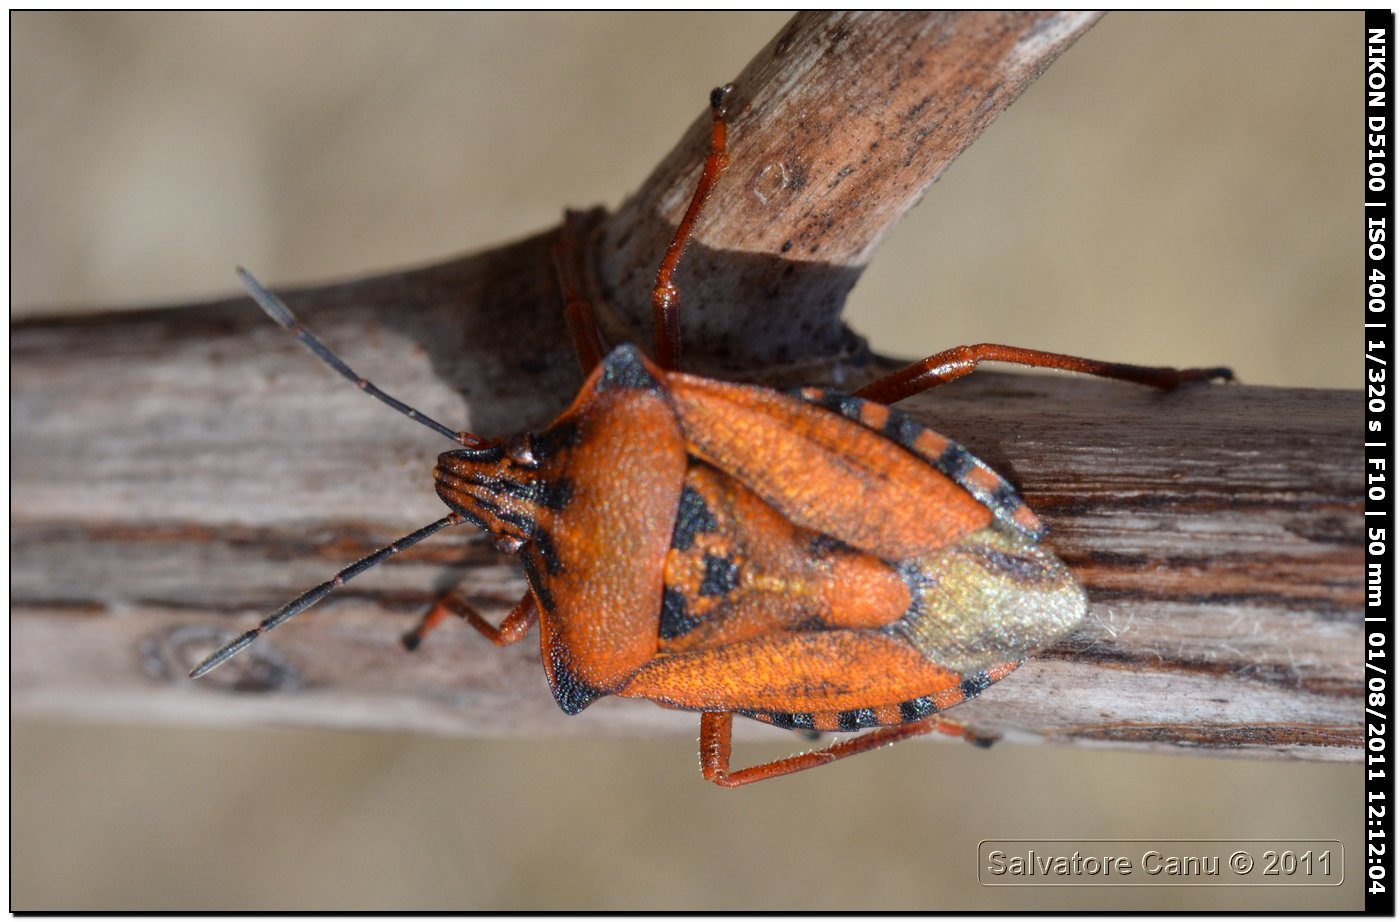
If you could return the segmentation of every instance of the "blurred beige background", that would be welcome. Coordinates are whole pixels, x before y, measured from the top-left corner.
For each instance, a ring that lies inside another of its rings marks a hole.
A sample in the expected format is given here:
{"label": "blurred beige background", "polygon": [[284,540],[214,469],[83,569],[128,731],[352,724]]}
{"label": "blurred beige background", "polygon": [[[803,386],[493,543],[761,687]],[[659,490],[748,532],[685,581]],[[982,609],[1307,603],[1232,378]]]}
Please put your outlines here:
{"label": "blurred beige background", "polygon": [[[1213,908],[1359,908],[1360,770],[1350,765],[1269,763],[1004,746],[991,750],[912,744],[751,789],[727,793],[700,782],[688,741],[455,740],[347,733],[61,724],[20,717],[12,731],[12,908]],[[564,205],[617,204],[673,143],[715,84],[731,79],[787,18],[785,14],[144,15],[12,14],[12,315],[19,317],[62,309],[191,301],[232,292],[231,266],[245,262],[270,283],[308,282],[420,263],[524,235],[555,223]],[[1350,388],[1357,383],[1361,14],[1113,14],[1076,45],[991,128],[905,220],[856,289],[849,320],[879,347],[903,355],[988,339],[1151,363],[1232,364],[1249,383]],[[982,889],[975,880],[975,852],[982,838],[1070,837],[1341,838],[1349,850],[1348,885],[1333,889]]]}

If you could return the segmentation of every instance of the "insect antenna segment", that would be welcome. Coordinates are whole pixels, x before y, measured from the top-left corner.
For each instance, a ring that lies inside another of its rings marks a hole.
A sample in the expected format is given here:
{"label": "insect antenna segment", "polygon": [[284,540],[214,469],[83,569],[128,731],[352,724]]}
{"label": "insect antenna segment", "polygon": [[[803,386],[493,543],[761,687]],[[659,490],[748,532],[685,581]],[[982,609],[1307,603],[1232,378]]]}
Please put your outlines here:
{"label": "insect antenna segment", "polygon": [[382,548],[341,570],[329,580],[309,590],[289,602],[258,625],[222,647],[203,661],[191,671],[190,678],[199,678],[238,653],[260,635],[274,628],[318,602],[333,590],[362,572],[373,567],[389,557],[421,541],[444,528],[459,524],[466,520],[455,512]]}
{"label": "insect antenna segment", "polygon": [[237,274],[255,301],[273,320],[294,336],[327,365],[352,382],[363,391],[408,417],[466,447],[480,447],[486,440],[471,433],[455,431],[391,396],[355,372],[315,335],[303,326],[284,302],[261,284],[252,274],[242,267],[237,267]]}
{"label": "insect antenna segment", "polygon": [[[283,301],[267,289],[246,269],[239,267],[236,272],[252,297],[271,318],[300,341],[320,359],[363,391],[408,417],[468,448],[478,448],[493,442],[468,432],[455,432],[433,419],[391,396],[356,373],[314,334],[304,327]],[[251,629],[219,649],[191,671],[190,678],[199,678],[241,651],[260,635],[274,628],[315,604],[340,585],[402,550],[421,541],[440,530],[467,521],[462,515],[454,512],[395,541],[341,570],[330,579],[295,598]]]}

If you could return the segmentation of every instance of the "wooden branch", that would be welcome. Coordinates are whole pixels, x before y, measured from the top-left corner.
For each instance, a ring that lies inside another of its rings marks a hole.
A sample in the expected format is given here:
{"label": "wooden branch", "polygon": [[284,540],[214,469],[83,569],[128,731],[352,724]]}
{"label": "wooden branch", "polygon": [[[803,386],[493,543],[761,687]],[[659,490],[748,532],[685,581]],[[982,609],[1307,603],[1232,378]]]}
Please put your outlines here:
{"label": "wooden branch", "polygon": [[[799,15],[765,47],[735,80],[737,89],[731,104],[731,163],[677,277],[684,302],[696,308],[684,316],[689,367],[709,373],[748,374],[754,370],[794,365],[798,379],[808,374],[802,363],[862,348],[842,325],[840,315],[848,293],[883,238],[962,151],[1069,45],[1097,21],[1099,13],[1032,12],[1028,13],[826,13]],[[689,200],[708,144],[709,113],[703,112],[680,143],[599,234],[600,300],[616,309],[619,337],[650,342],[650,294],[659,261]]]}
{"label": "wooden branch", "polygon": [[[695,717],[610,698],[571,720],[554,708],[532,642],[500,651],[466,628],[444,627],[412,656],[396,640],[437,593],[457,583],[496,619],[525,589],[517,563],[462,529],[442,534],[360,579],[198,684],[183,676],[205,651],[352,559],[441,515],[429,479],[432,457],[448,445],[363,396],[315,363],[243,298],[194,308],[21,324],[12,329],[12,712],[371,727],[485,734],[695,731]],[[1005,473],[1052,525],[1052,543],[1091,590],[1091,616],[1080,631],[958,712],[982,730],[1015,737],[1316,758],[1358,758],[1361,740],[1361,461],[1352,426],[1353,393],[1207,386],[1168,396],[1095,380],[980,374],[910,403],[913,412]],[[542,426],[577,388],[544,235],[444,265],[295,293],[288,301],[362,373],[440,420],[491,434]],[[681,281],[692,326],[715,333],[695,355],[758,377],[765,357],[848,381],[874,371],[845,335],[814,334],[831,305],[773,304],[785,291],[776,279],[851,280],[895,212],[867,220],[863,202],[908,202],[917,183],[901,171],[862,166],[836,184],[811,180],[775,215],[726,223],[727,209],[753,207],[754,196],[721,206]],[[801,49],[824,40],[847,66],[813,66],[791,79],[834,101],[873,85],[946,87],[946,61],[922,53],[849,59],[896,23],[920,36],[926,19],[826,14],[798,19],[764,54],[788,60],[825,60]],[[935,21],[942,34],[996,37],[966,51],[956,69],[993,75],[968,94],[995,110],[994,74],[1034,74],[1063,44],[1041,42],[1039,59],[1007,54],[1060,20],[973,15]],[[611,217],[595,213],[598,284],[628,327],[651,281],[627,269],[630,225],[640,237],[670,234],[656,218],[632,217],[645,193]],[[789,130],[796,113],[771,114],[784,94],[754,91],[737,121],[733,195],[747,187],[738,136]],[[861,230],[822,236],[821,200],[851,187],[865,167],[885,178],[828,214],[855,217]],[[781,163],[838,163],[817,151],[833,130],[807,133]],[[782,251],[786,239],[819,242],[819,263]],[[671,183],[684,188],[698,161],[676,153]],[[966,143],[985,122],[969,117],[955,133]],[[729,321],[711,321],[714,304],[737,306]],[[697,298],[695,265],[711,287]],[[897,160],[919,148],[910,135]]]}

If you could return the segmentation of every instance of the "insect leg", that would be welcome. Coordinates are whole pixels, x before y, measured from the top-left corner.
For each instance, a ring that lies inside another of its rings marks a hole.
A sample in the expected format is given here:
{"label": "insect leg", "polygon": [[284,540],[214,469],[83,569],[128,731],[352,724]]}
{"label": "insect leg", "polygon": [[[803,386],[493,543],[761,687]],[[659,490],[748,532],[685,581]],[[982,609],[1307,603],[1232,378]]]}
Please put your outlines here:
{"label": "insect leg", "polygon": [[961,737],[978,745],[988,745],[990,741],[975,734],[963,724],[935,715],[910,723],[879,728],[863,735],[836,743],[825,748],[733,771],[729,770],[733,714],[725,712],[705,712],[701,714],[700,755],[702,773],[705,779],[723,786],[735,787],[808,769],[934,731]]}
{"label": "insect leg", "polygon": [[521,641],[537,621],[538,611],[533,592],[528,592],[498,627],[490,625],[457,591],[448,593],[438,600],[415,628],[403,635],[402,642],[407,649],[414,650],[420,645],[424,637],[450,615],[456,615],[464,619],[497,646],[506,646]]}
{"label": "insect leg", "polygon": [[675,370],[679,368],[681,349],[679,319],[679,291],[671,279],[694,231],[694,227],[720,176],[729,163],[726,145],[727,132],[726,119],[728,101],[734,89],[732,84],[712,90],[710,100],[712,120],[710,152],[706,159],[698,185],[687,210],[662,260],[652,293],[655,360],[662,369]]}
{"label": "insect leg", "polygon": [[1070,371],[1136,383],[1164,390],[1171,390],[1186,383],[1216,379],[1233,380],[1233,371],[1224,367],[1179,369],[1106,362],[1062,354],[989,343],[952,348],[911,364],[856,391],[856,396],[886,404],[891,404],[971,373],[982,361],[993,361],[1032,367]]}
{"label": "insect leg", "polygon": [[564,310],[565,318],[584,376],[588,375],[601,362],[603,349],[593,304],[581,293],[582,261],[586,252],[580,229],[581,213],[567,211],[553,253],[555,267],[565,301]]}

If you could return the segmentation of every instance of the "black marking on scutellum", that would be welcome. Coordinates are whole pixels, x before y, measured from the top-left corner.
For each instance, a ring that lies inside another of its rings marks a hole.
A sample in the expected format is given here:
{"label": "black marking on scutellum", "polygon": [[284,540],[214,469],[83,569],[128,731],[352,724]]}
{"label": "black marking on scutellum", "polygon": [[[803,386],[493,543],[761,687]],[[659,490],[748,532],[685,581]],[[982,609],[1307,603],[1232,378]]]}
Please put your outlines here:
{"label": "black marking on scutellum", "polygon": [[682,636],[693,630],[701,624],[701,619],[691,616],[684,595],[666,586],[663,590],[661,610],[658,632],[661,639],[667,640]]}
{"label": "black marking on scutellum", "polygon": [[708,507],[700,493],[687,484],[683,486],[677,510],[676,522],[671,543],[671,547],[677,550],[686,551],[692,547],[697,533],[717,531],[718,521]]}
{"label": "black marking on scutellum", "polygon": [[699,590],[700,596],[723,596],[734,590],[739,583],[739,568],[732,559],[706,554],[704,559],[705,571]]}
{"label": "black marking on scutellum", "polygon": [[660,390],[661,386],[659,382],[648,370],[643,363],[640,353],[634,345],[624,344],[615,349],[603,360],[601,373],[595,385],[596,392],[603,393],[610,391],[627,389],[653,392]]}

